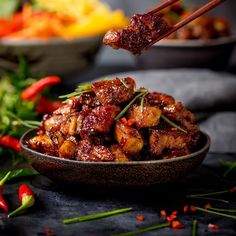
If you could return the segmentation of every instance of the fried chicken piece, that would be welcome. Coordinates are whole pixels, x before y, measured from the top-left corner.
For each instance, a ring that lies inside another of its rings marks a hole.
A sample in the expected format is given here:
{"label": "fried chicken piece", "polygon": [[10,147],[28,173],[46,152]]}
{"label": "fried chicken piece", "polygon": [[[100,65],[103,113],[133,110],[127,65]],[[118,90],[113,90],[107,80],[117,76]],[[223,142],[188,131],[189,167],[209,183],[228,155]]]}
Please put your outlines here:
{"label": "fried chicken piece", "polygon": [[128,111],[128,115],[127,113],[128,119],[132,119],[135,120],[135,124],[138,129],[142,128],[146,128],[151,127],[158,125],[161,113],[162,113],[160,109],[156,107],[152,106],[144,106],[142,111],[142,106],[137,104],[134,104]]}
{"label": "fried chicken piece", "polygon": [[121,79],[117,78],[113,80],[106,80],[93,83],[93,90],[95,93],[97,98],[102,105],[118,105],[125,102],[130,100],[133,96],[134,94],[135,82],[132,78],[128,77],[127,78]]}
{"label": "fried chicken piece", "polygon": [[117,162],[124,162],[129,161],[128,157],[127,156],[123,151],[121,147],[117,144],[112,144],[114,145],[111,145],[109,149],[110,149],[111,152],[114,157],[114,161]]}
{"label": "fried chicken piece", "polygon": [[100,105],[100,103],[97,98],[95,93],[94,92],[90,92],[88,93],[84,93],[79,96],[77,104],[78,103],[80,105],[86,105],[90,107],[95,107]]}
{"label": "fried chicken piece", "polygon": [[124,152],[130,155],[138,155],[139,153],[142,149],[144,145],[144,141],[143,138],[139,132],[134,128],[125,125],[119,121],[118,121],[115,126],[114,133],[116,139],[119,144]]}
{"label": "fried chicken piece", "polygon": [[85,135],[89,135],[95,133],[106,133],[110,132],[113,125],[115,116],[120,112],[120,108],[117,106],[105,105],[107,106],[99,106],[95,108],[85,116],[82,122],[82,131],[79,133],[83,136],[82,137]]}
{"label": "fried chicken piece", "polygon": [[149,138],[149,151],[153,154],[157,156],[162,154],[164,150],[169,149],[186,149],[187,151],[190,141],[190,136],[180,131],[162,130],[151,130]]}
{"label": "fried chicken piece", "polygon": [[84,139],[84,140],[79,141],[76,159],[80,161],[90,161],[94,162],[101,161],[107,162],[105,161],[114,161],[115,157],[114,157],[109,149],[109,148],[106,147],[101,145],[94,145],[88,140]]}
{"label": "fried chicken piece", "polygon": [[137,14],[133,15],[128,26],[123,29],[113,29],[108,31],[105,35],[103,39],[103,43],[110,46],[114,49],[122,48],[127,50],[135,54],[141,54],[142,50],[151,43],[155,41],[158,37],[167,31],[170,27],[166,21],[160,17],[149,13],[145,14]]}
{"label": "fried chicken piece", "polygon": [[44,134],[43,135],[39,135],[34,137],[29,140],[29,147],[39,152],[50,155],[55,155],[56,153],[55,149],[56,149],[53,142],[49,136]]}

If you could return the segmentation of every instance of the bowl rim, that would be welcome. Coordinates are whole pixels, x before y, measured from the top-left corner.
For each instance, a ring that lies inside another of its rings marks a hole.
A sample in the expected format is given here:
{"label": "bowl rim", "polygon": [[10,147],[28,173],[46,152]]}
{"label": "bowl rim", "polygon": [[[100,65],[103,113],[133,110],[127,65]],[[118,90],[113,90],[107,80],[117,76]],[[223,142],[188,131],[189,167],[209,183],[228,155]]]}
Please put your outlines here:
{"label": "bowl rim", "polygon": [[20,139],[20,145],[22,149],[31,153],[35,155],[50,159],[57,161],[61,161],[66,163],[75,164],[97,165],[113,165],[117,166],[126,165],[135,165],[156,164],[160,164],[178,161],[190,159],[202,153],[207,152],[208,152],[210,146],[211,140],[209,136],[209,135],[202,131],[200,131],[201,136],[199,138],[204,137],[206,140],[202,148],[201,148],[195,152],[182,156],[169,159],[143,161],[139,161],[119,162],[110,162],[112,161],[107,162],[97,161],[99,162],[80,161],[76,160],[72,160],[60,157],[53,156],[41,153],[31,149],[24,145],[23,142],[25,139],[25,137],[31,133],[35,132],[38,129],[31,129],[24,133]]}
{"label": "bowl rim", "polygon": [[227,44],[235,44],[236,42],[236,35],[230,35],[232,36],[218,38],[216,39],[210,39],[206,40],[202,39],[179,39],[164,39],[158,42],[151,47],[185,47],[183,48],[192,47],[202,47],[217,46]]}
{"label": "bowl rim", "polygon": [[23,46],[48,45],[58,45],[68,43],[74,43],[87,42],[91,42],[95,40],[102,40],[104,34],[100,34],[98,35],[88,36],[74,37],[70,38],[54,37],[48,39],[40,38],[25,39],[9,38],[0,38],[0,46]]}

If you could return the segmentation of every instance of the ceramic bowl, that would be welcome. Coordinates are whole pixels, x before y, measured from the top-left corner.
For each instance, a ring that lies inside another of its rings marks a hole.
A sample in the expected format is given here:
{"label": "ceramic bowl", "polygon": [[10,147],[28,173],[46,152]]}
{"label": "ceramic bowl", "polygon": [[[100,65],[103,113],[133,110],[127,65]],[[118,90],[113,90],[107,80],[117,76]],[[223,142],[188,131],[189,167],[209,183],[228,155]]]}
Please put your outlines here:
{"label": "ceramic bowl", "polygon": [[36,135],[36,130],[30,130],[23,135],[20,141],[21,146],[23,150],[23,154],[35,170],[37,170],[40,174],[44,175],[53,181],[58,183],[69,184],[96,185],[101,186],[148,186],[160,183],[170,182],[188,174],[202,162],[208,152],[210,144],[210,139],[208,135],[202,132],[199,142],[194,153],[187,155],[171,159],[147,161],[115,162],[90,162],[71,160],[43,154],[28,148],[25,144],[27,140]]}
{"label": "ceramic bowl", "polygon": [[77,73],[83,70],[89,66],[93,64],[96,55],[100,48],[102,44],[102,36],[96,36],[92,37],[83,37],[72,40],[66,40],[59,38],[52,39],[47,41],[36,39],[26,40],[22,40],[4,39],[0,40],[0,74],[2,69],[7,70],[15,70],[18,68],[18,64],[19,56],[24,56],[29,63],[31,69],[32,75],[45,74],[53,74],[63,76]]}
{"label": "ceramic bowl", "polygon": [[154,45],[147,51],[142,54],[138,57],[136,57],[138,63],[141,68],[149,69],[158,68],[177,68],[181,67],[188,68],[202,68],[221,69],[225,69],[228,64],[236,43],[236,36],[228,37],[216,39],[206,40],[163,40],[159,42]]}

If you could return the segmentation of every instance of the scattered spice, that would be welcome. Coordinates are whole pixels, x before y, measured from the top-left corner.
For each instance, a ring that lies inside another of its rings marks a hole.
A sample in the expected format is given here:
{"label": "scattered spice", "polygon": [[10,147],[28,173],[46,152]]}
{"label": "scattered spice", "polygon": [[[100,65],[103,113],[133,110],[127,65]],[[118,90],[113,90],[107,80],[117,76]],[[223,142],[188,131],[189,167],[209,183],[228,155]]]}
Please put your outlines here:
{"label": "scattered spice", "polygon": [[18,190],[18,195],[20,203],[21,201],[21,206],[19,207],[8,215],[9,218],[13,216],[15,216],[21,213],[25,210],[33,206],[35,202],[35,199],[33,191],[25,184],[21,184]]}
{"label": "scattered spice", "polygon": [[197,236],[197,220],[193,220],[192,227],[192,236]]}
{"label": "scattered spice", "polygon": [[197,210],[195,206],[190,206],[190,211],[192,212],[196,212]]}
{"label": "scattered spice", "polygon": [[171,216],[167,216],[168,223],[169,222],[170,222],[176,219],[178,217],[175,215],[169,215]]}
{"label": "scattered spice", "polygon": [[98,219],[114,215],[128,212],[132,210],[132,208],[124,208],[122,209],[121,209],[105,212],[94,214],[82,216],[68,219],[64,219],[63,222],[64,224],[68,224],[70,223],[86,221]]}
{"label": "scattered spice", "polygon": [[53,236],[54,234],[54,229],[53,229],[49,227],[45,227],[44,230],[43,230],[45,235],[48,236]]}
{"label": "scattered spice", "polygon": [[209,223],[208,225],[208,229],[213,230],[219,230],[220,228],[218,225]]}
{"label": "scattered spice", "polygon": [[183,212],[186,213],[189,211],[189,206],[187,205],[186,204],[183,208]]}
{"label": "scattered spice", "polygon": [[204,207],[204,209],[210,209],[211,208],[211,204],[209,203],[207,203]]}
{"label": "scattered spice", "polygon": [[171,222],[171,227],[174,229],[181,229],[185,227],[184,224],[183,224],[179,221],[177,220],[175,220]]}
{"label": "scattered spice", "polygon": [[136,219],[139,221],[142,221],[140,222],[144,221],[144,219],[143,215],[139,215],[141,214],[137,215]]}
{"label": "scattered spice", "polygon": [[122,124],[127,125],[128,122],[126,118],[124,117],[123,116],[120,120]]}
{"label": "scattered spice", "polygon": [[161,210],[160,214],[161,214],[162,217],[166,217],[167,215],[166,210]]}
{"label": "scattered spice", "polygon": [[3,187],[5,183],[8,179],[9,175],[10,177],[11,171],[10,171],[1,179],[0,184],[0,208],[1,208],[6,212],[8,212],[8,206],[4,199],[3,198],[2,193],[3,195]]}

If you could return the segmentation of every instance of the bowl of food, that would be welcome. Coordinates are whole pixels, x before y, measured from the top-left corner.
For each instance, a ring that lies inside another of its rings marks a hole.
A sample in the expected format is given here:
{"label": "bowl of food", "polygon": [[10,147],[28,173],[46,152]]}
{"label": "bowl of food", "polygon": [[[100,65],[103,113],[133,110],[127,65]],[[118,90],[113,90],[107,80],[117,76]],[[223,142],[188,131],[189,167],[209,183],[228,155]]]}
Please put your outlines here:
{"label": "bowl of food", "polygon": [[[166,68],[189,67],[209,68],[216,69],[225,69],[229,63],[231,55],[234,49],[236,41],[236,37],[232,34],[229,22],[225,18],[207,15],[203,15],[176,31],[166,38],[158,42],[138,57],[136,57],[138,63],[141,68]],[[185,7],[178,2],[160,13],[160,15],[170,26],[174,25],[190,15],[191,15],[194,9]]]}
{"label": "bowl of food", "polygon": [[131,77],[117,78],[111,80],[104,80],[80,86],[73,93],[61,96],[66,99],[65,104],[51,115],[44,116],[41,127],[37,130],[32,130],[23,135],[20,141],[24,156],[38,172],[57,182],[64,183],[73,183],[91,185],[122,186],[145,186],[172,181],[189,173],[201,163],[208,151],[210,144],[210,139],[207,134],[201,132],[196,124],[194,115],[181,103],[176,101],[172,96],[158,92],[150,92],[145,88],[136,88],[136,83]]}
{"label": "bowl of food", "polygon": [[8,15],[3,17],[0,9],[0,68],[4,70],[16,70],[19,57],[24,56],[30,64],[33,74],[48,74],[67,75],[79,72],[93,64],[96,56],[102,44],[102,38],[104,33],[111,27],[119,27],[125,25],[127,20],[124,14],[121,10],[111,10],[109,6],[97,0],[82,1],[84,0],[70,1],[67,0],[51,1],[38,0],[31,4],[25,4],[22,6],[12,6],[11,1],[4,3],[9,4],[8,8],[14,7]]}

